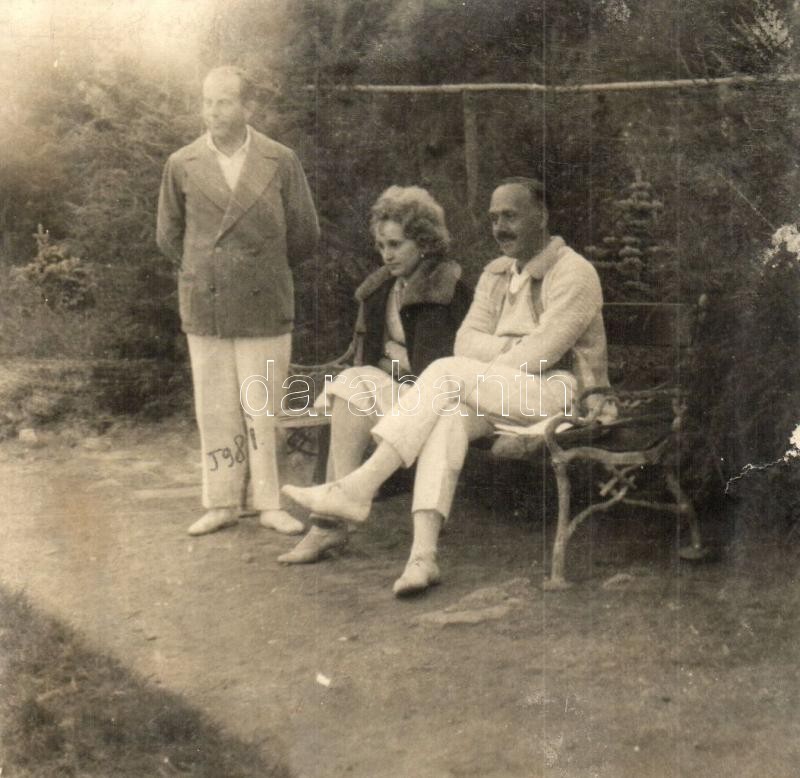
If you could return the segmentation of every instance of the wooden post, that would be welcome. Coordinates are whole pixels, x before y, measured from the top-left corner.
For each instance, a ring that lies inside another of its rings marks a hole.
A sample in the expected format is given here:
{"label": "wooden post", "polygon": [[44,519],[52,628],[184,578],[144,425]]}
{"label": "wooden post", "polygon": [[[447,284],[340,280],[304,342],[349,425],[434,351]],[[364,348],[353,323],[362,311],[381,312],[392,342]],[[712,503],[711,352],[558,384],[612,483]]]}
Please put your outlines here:
{"label": "wooden post", "polygon": [[474,97],[467,92],[463,92],[462,97],[464,128],[464,147],[467,190],[467,201],[468,211],[473,221],[477,221],[476,209],[478,192],[479,174],[479,160],[477,114]]}

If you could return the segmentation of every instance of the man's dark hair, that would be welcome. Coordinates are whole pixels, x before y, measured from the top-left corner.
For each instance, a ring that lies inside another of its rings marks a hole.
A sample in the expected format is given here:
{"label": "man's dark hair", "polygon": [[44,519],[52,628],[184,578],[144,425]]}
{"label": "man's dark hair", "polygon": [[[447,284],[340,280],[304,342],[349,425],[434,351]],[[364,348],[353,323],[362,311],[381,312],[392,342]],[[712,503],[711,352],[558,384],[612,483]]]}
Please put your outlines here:
{"label": "man's dark hair", "polygon": [[502,179],[497,186],[516,184],[522,186],[528,190],[533,200],[549,209],[549,204],[544,185],[540,180],[534,178],[521,176],[513,176]]}
{"label": "man's dark hair", "polygon": [[240,99],[242,103],[258,99],[258,91],[255,84],[244,70],[236,66],[228,65],[213,68],[207,73],[206,79],[212,76],[225,76],[238,78],[240,86],[239,93]]}

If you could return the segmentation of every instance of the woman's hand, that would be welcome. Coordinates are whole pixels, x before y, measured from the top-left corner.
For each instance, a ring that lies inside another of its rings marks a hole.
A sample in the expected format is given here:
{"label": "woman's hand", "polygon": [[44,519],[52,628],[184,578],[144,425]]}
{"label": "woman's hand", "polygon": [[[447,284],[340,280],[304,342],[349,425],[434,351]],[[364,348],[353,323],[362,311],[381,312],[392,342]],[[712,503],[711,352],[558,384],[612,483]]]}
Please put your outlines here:
{"label": "woman's hand", "polygon": [[398,362],[401,373],[405,373],[411,369],[406,348],[400,344],[394,341],[388,341],[385,345],[384,354],[388,360]]}

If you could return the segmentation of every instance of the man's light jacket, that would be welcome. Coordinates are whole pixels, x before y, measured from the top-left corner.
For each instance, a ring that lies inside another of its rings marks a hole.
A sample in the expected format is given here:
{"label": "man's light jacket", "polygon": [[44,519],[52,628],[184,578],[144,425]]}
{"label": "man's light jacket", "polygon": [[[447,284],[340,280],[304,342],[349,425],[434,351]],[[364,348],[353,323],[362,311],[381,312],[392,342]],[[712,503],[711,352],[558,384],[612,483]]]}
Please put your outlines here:
{"label": "man's light jacket", "polygon": [[234,191],[229,188],[205,135],[171,155],[166,163],[160,193],[157,224],[157,242],[161,250],[179,266],[178,287],[182,327],[185,333],[226,338],[273,336],[291,332],[294,318],[294,289],[291,269],[313,253],[319,236],[319,226],[309,187],[299,160],[292,150],[252,129],[250,148]]}

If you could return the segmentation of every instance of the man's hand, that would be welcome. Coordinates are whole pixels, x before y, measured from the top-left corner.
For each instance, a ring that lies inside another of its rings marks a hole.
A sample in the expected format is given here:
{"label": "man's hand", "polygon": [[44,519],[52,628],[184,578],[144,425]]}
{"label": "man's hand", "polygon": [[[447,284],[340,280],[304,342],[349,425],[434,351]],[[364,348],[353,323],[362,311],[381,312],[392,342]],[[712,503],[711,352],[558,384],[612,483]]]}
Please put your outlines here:
{"label": "man's hand", "polygon": [[508,336],[503,336],[506,341],[501,350],[499,354],[504,354],[511,350],[515,346],[523,341],[523,336],[514,336],[510,335]]}

